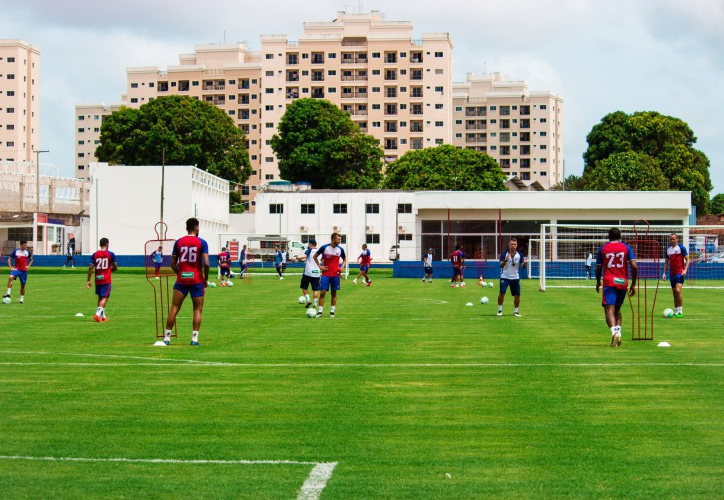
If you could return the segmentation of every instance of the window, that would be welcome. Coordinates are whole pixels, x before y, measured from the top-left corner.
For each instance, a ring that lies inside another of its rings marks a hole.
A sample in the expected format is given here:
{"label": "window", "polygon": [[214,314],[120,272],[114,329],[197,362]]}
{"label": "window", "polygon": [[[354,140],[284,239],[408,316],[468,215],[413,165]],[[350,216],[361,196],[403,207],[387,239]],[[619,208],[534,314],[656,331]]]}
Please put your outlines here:
{"label": "window", "polygon": [[265,179],[268,180],[272,180],[274,179],[274,175],[272,174],[265,174]]}
{"label": "window", "polygon": [[398,203],[397,208],[397,213],[402,213],[411,214],[412,212],[412,204],[406,203]]}
{"label": "window", "polygon": [[443,121],[435,121],[435,126],[438,127],[443,127]]}
{"label": "window", "polygon": [[545,118],[541,118],[540,121],[540,123],[547,123],[547,119]]}
{"label": "window", "polygon": [[284,205],[280,203],[281,204],[270,204],[269,207],[269,213],[272,214],[283,214],[284,212]]}
{"label": "window", "polygon": [[270,60],[274,58],[274,55],[272,54],[265,54],[265,59]]}
{"label": "window", "polygon": [[413,235],[411,234],[398,234],[398,240],[401,241],[412,241],[413,239]]}
{"label": "window", "polygon": [[8,80],[13,80],[15,79],[15,75],[13,74],[8,74],[7,77]]}
{"label": "window", "polygon": [[366,207],[366,213],[369,214],[379,214],[379,204],[369,204],[369,203],[365,205]]}
{"label": "window", "polygon": [[10,107],[8,107],[7,109],[6,107],[6,112],[10,114],[11,114],[15,112],[14,108]]}
{"label": "window", "polygon": [[137,83],[133,82],[135,83],[131,83],[131,88],[138,88],[138,83]]}
{"label": "window", "polygon": [[547,105],[540,105],[540,109],[542,110],[546,110],[547,109]]}
{"label": "window", "polygon": [[437,58],[442,58],[443,56],[443,52],[439,51],[435,52],[434,56]]}
{"label": "window", "polygon": [[8,64],[9,63],[15,62],[15,57],[8,57],[7,60]]}
{"label": "window", "polygon": [[441,92],[442,94],[443,90],[443,86],[435,86],[435,92]]}
{"label": "window", "polygon": [[304,234],[305,235],[301,235],[301,242],[305,244],[307,244],[312,240],[316,240],[316,235]]}
{"label": "window", "polygon": [[438,104],[435,105],[435,109],[438,110],[444,109],[443,108],[443,104],[438,103]]}
{"label": "window", "polygon": [[344,204],[333,204],[333,213],[336,214],[347,214],[347,205],[346,203]]}
{"label": "window", "polygon": [[315,214],[315,204],[308,204],[302,203],[301,206],[301,214]]}
{"label": "window", "polygon": [[369,244],[379,244],[380,242],[380,235],[378,234],[367,234],[366,237],[366,243]]}
{"label": "window", "polygon": [[373,52],[371,57],[374,58],[380,58],[380,53],[378,52]]}
{"label": "window", "polygon": [[269,163],[273,163],[274,161],[274,157],[265,157],[265,162]]}

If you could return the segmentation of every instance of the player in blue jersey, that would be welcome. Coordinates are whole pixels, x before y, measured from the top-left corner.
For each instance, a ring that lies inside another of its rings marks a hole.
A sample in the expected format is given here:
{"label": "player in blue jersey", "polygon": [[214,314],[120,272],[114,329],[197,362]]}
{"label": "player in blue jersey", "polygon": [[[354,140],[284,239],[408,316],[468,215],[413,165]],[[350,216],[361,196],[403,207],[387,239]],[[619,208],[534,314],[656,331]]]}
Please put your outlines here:
{"label": "player in blue jersey", "polygon": [[[338,245],[341,243],[341,234],[334,232],[331,237],[331,243],[321,246],[314,255],[315,262],[323,273],[320,282],[320,296],[317,317],[322,316],[326,293],[331,290],[331,298],[330,317],[334,318],[337,301],[337,292],[340,288],[340,275],[346,261],[346,256],[343,248]],[[322,261],[320,264],[320,257]]]}
{"label": "player in blue jersey", "polygon": [[158,248],[151,253],[151,260],[154,267],[155,278],[160,279],[160,271],[163,261],[163,248],[160,244]]}
{"label": "player in blue jersey", "polygon": [[240,272],[238,276],[239,278],[243,278],[243,274],[247,269],[247,245],[243,245],[243,247],[240,252],[238,261],[240,266]]}
{"label": "player in blue jersey", "polygon": [[282,252],[279,246],[275,246],[275,252],[274,256],[275,262],[275,267],[278,274],[280,280],[283,280],[283,272],[285,267],[286,257],[284,252]]}

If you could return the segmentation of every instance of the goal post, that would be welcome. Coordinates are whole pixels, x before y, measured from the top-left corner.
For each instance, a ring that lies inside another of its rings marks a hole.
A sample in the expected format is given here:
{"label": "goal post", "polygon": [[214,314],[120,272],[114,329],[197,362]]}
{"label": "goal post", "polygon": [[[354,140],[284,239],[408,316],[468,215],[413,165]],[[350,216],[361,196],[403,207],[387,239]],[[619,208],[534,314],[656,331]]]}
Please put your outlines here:
{"label": "goal post", "polygon": [[[529,245],[530,277],[539,279],[539,287],[542,292],[550,288],[586,288],[595,286],[595,261],[598,249],[608,241],[608,232],[611,227],[618,227],[622,233],[622,242],[637,240],[635,225],[593,225],[541,224],[539,238],[532,238]],[[652,256],[642,256],[639,265],[656,267],[656,272],[662,276],[666,252],[669,245],[669,238],[672,233],[677,235],[679,243],[688,250],[690,263],[685,286],[693,288],[703,288],[724,289],[724,226],[656,225],[649,225],[647,239],[657,241],[660,249],[660,254],[655,263]],[[586,262],[589,253],[592,253],[591,276],[587,273]],[[641,232],[640,224],[637,231]]]}

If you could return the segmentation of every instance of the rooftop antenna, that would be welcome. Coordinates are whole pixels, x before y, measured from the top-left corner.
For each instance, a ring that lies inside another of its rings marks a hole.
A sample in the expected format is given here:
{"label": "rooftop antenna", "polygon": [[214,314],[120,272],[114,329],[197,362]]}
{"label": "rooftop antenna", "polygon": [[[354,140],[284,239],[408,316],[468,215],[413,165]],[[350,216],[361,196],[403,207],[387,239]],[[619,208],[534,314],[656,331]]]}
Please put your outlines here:
{"label": "rooftop antenna", "polygon": [[226,30],[223,30],[223,43],[225,46],[226,42]]}

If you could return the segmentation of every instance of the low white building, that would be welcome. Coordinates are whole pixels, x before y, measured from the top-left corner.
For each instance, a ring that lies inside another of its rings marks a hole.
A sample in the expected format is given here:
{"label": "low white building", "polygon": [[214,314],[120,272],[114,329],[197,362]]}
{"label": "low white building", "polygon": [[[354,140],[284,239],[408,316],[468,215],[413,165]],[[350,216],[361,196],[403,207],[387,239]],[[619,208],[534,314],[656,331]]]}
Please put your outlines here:
{"label": "low white building", "polygon": [[447,258],[455,245],[460,245],[470,258],[497,256],[510,235],[518,238],[520,248],[527,248],[527,241],[540,235],[540,225],[549,223],[625,225],[643,219],[653,224],[688,224],[691,207],[690,192],[572,192],[568,191],[462,192],[344,191],[303,190],[287,192],[262,192],[256,197],[255,233],[278,234],[305,242],[314,236],[320,245],[326,242],[333,231],[343,235],[343,245],[354,261],[362,244],[367,243],[375,261],[387,261],[398,253],[401,260],[419,260],[423,249],[434,248],[438,257]]}
{"label": "low white building", "polygon": [[146,241],[157,239],[156,227],[161,218],[162,197],[161,192],[163,170],[163,221],[167,226],[166,238],[176,239],[186,234],[185,221],[192,216],[200,220],[201,237],[208,241],[210,253],[218,253],[218,234],[228,232],[229,220],[229,182],[192,166],[130,166],[93,163],[90,167],[90,211],[89,230],[83,233],[89,235],[89,248],[95,248],[102,237],[109,238],[112,250],[118,255],[143,255]]}

